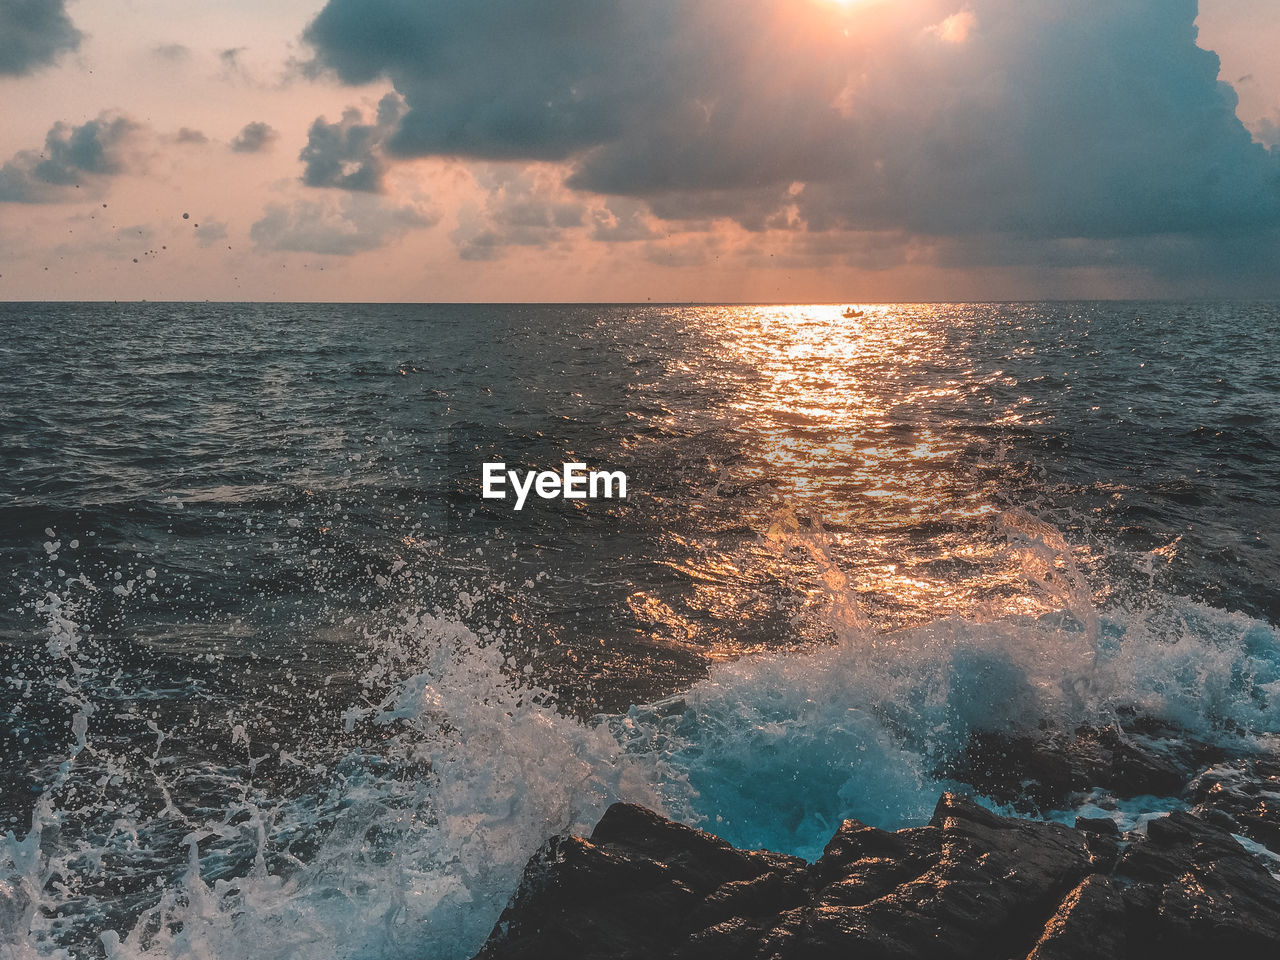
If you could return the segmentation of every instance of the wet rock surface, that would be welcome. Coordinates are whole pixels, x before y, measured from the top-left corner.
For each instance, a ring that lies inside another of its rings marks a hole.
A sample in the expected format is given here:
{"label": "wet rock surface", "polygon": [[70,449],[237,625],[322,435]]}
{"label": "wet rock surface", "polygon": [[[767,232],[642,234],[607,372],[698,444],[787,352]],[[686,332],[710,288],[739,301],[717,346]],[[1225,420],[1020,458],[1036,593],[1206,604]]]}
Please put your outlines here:
{"label": "wet rock surface", "polygon": [[[1280,956],[1280,883],[1221,826],[1181,811],[1149,824],[1145,836],[1090,823],[1080,830],[1055,823],[1000,817],[959,794],[947,793],[927,826],[890,832],[845,820],[815,864],[775,853],[738,851],[723,841],[630,804],[613,805],[589,838],[555,837],[530,861],[519,889],[478,958],[485,960],[549,958],[604,960],[771,958],[894,958],[1028,958],[1032,960],[1225,956],[1251,958]],[[1205,779],[1199,784],[1208,796],[1223,783]]]}
{"label": "wet rock surface", "polygon": [[1121,798],[1143,796],[1182,797],[1196,775],[1224,758],[1223,750],[1191,739],[1182,731],[1149,722],[1136,722],[1124,727],[1082,727],[1068,734],[1047,732],[1037,736],[1014,736],[986,732],[973,734],[961,756],[941,773],[973,786],[982,794],[1027,814],[1071,806],[1085,791],[1095,787]]}
{"label": "wet rock surface", "polygon": [[[1087,802],[1114,810],[1123,801],[1141,797],[1167,798],[1167,807],[1181,805],[1204,820],[1259,845],[1258,854],[1273,872],[1280,872],[1280,757],[1274,755],[1228,756],[1222,748],[1200,743],[1180,729],[1136,718],[1125,725],[1102,728],[1082,727],[1068,734],[1046,733],[1033,737],[983,733],[973,735],[962,754],[939,774],[970,785],[979,793],[1026,815],[1039,816],[1051,810],[1071,809]],[[1106,830],[1105,821],[1077,822],[1077,828]]]}
{"label": "wet rock surface", "polygon": [[1280,858],[1280,759],[1272,757],[1255,757],[1219,763],[1199,774],[1188,786],[1188,794],[1196,810],[1212,822],[1263,845]]}

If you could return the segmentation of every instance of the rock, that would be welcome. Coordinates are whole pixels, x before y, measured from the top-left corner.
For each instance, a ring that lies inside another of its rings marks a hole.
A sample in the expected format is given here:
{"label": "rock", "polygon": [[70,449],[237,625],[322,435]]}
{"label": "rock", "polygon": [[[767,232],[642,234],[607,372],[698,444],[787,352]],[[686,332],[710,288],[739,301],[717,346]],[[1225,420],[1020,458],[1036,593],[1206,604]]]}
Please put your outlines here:
{"label": "rock", "polygon": [[750,911],[756,902],[764,903],[766,912],[775,912],[788,880],[805,876],[806,861],[778,854],[744,852],[711,835],[668,820],[644,808],[617,803],[608,809],[588,840],[572,837],[553,839],[529,862],[514,904],[501,916],[495,935],[480,956],[541,960],[548,957],[611,958],[662,957],[680,935],[688,936],[691,917],[708,926]]}
{"label": "rock", "polygon": [[997,957],[1057,960],[1200,957],[1211,950],[1239,957],[1280,956],[1280,885],[1224,830],[1188,813],[1150,822],[1147,836],[1117,836],[1110,821],[1086,821],[1083,828],[1001,817],[957,794],[944,794],[928,826],[889,832],[845,820],[815,864],[765,851],[740,851],[712,836],[624,803],[612,806],[589,839],[555,838],[530,862],[520,887],[477,960],[552,958],[559,960],[731,960],[814,960],[857,957],[869,960],[990,960]]}
{"label": "rock", "polygon": [[1086,817],[1077,817],[1074,824],[1075,828],[1080,831],[1118,838],[1120,834],[1119,829],[1114,821],[1108,818]]}
{"label": "rock", "polygon": [[[1182,731],[1142,717],[1127,717],[1123,727],[1082,727],[1069,734],[1044,730],[1036,736],[975,732],[960,755],[937,773],[973,786],[978,792],[1030,816],[1049,810],[1068,808],[1103,793],[1103,802],[1149,795],[1176,798],[1193,806],[1193,811],[1205,821],[1266,847],[1280,859],[1280,757],[1264,754],[1227,758],[1221,749],[1193,740]],[[1107,821],[1079,819],[1077,830],[1111,832]]]}
{"label": "rock", "polygon": [[1230,831],[1250,838],[1280,855],[1280,759],[1264,756],[1239,759],[1210,767],[1192,781],[1188,790],[1191,799],[1197,804],[1195,812]]}
{"label": "rock", "polygon": [[1122,891],[1111,877],[1095,874],[1088,877],[1065,897],[1046,925],[1039,940],[1027,960],[1111,960],[1132,955],[1129,945],[1129,925]]}
{"label": "rock", "polygon": [[941,774],[970,785],[983,794],[1029,814],[1066,806],[1073,798],[1099,787],[1121,798],[1146,796],[1179,797],[1198,772],[1221,758],[1220,750],[1188,738],[1184,732],[1134,720],[1129,727],[1082,727],[1069,734],[1045,731],[1039,737],[975,731],[963,752]]}
{"label": "rock", "polygon": [[1125,851],[1116,873],[1134,884],[1124,895],[1131,921],[1163,955],[1181,956],[1193,950],[1212,948],[1232,957],[1274,956],[1280,954],[1280,884],[1225,831],[1187,813],[1178,812],[1149,824],[1147,842],[1136,844]]}

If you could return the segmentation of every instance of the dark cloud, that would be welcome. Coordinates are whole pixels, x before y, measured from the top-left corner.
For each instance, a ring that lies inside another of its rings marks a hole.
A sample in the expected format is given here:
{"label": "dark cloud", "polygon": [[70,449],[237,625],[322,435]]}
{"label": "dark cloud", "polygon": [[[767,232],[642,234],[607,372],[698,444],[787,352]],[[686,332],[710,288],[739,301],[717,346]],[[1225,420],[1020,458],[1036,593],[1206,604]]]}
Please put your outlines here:
{"label": "dark cloud", "polygon": [[723,218],[733,219],[747,229],[756,232],[789,226],[784,212],[794,201],[791,185],[775,184],[764,187],[716,188],[710,187],[698,190],[674,191],[663,191],[647,198],[655,215],[666,220],[711,220]]}
{"label": "dark cloud", "polygon": [[1184,296],[1203,296],[1202,279],[1207,276],[1228,280],[1235,295],[1252,296],[1266,289],[1266,284],[1259,286],[1258,279],[1269,280],[1280,272],[1280,236],[1273,232],[1219,235],[1211,244],[1190,233],[1107,238],[1086,242],[1077,238],[1052,238],[999,234],[962,238],[945,238],[932,245],[928,262],[946,268],[970,269],[992,263],[1016,267],[1065,269],[1078,268],[1106,269],[1141,268]]}
{"label": "dark cloud", "polygon": [[113,176],[126,171],[125,149],[133,135],[140,130],[140,125],[123,115],[107,113],[78,126],[57,122],[47,133],[43,151],[21,151],[0,168],[0,202],[47,202],[65,198],[67,187],[75,187],[85,180]]}
{"label": "dark cloud", "polygon": [[35,177],[44,182],[57,185],[74,184],[84,174],[112,175],[122,172],[124,164],[119,149],[129,136],[138,129],[138,124],[126,117],[119,115],[104,115],[78,126],[58,122],[47,134],[44,152],[33,171]]}
{"label": "dark cloud", "polygon": [[437,218],[433,214],[411,205],[393,206],[377,196],[346,194],[336,203],[306,200],[291,204],[270,204],[261,218],[250,229],[251,238],[259,249],[338,255],[350,255],[376,249],[412,230],[431,226]]}
{"label": "dark cloud", "polygon": [[357,191],[376,192],[382,188],[383,163],[375,151],[379,144],[376,127],[362,123],[363,116],[359,110],[353,108],[345,111],[340,121],[329,123],[322,117],[315,120],[308,132],[308,141],[298,157],[305,164],[301,182],[311,187],[331,187]]}
{"label": "dark cloud", "polygon": [[49,191],[46,185],[36,183],[31,179],[29,166],[21,162],[20,157],[0,165],[0,203],[29,202],[39,202],[47,197]]}
{"label": "dark cloud", "polygon": [[920,241],[905,231],[859,232],[828,231],[824,232],[795,232],[786,237],[786,242],[766,253],[748,253],[747,264],[753,268],[811,269],[815,267],[850,267],[863,271],[887,270],[911,262],[935,262],[934,243]]}
{"label": "dark cloud", "polygon": [[382,156],[384,142],[403,114],[403,104],[399,97],[389,94],[380,101],[373,122],[365,123],[363,112],[356,108],[348,108],[339,121],[330,123],[323,117],[316,118],[308,132],[308,141],[298,157],[305,164],[301,180],[306,186],[339,188],[350,191],[381,192],[384,167]]}
{"label": "dark cloud", "polygon": [[278,137],[278,133],[269,124],[259,121],[247,123],[231,142],[230,147],[234,152],[245,153],[257,153],[266,151]]}
{"label": "dark cloud", "polygon": [[177,142],[182,144],[201,145],[208,142],[208,137],[201,131],[193,128],[181,127],[175,136]]}
{"label": "dark cloud", "polygon": [[27,73],[53,62],[62,53],[77,49],[82,38],[81,32],[75,28],[65,10],[65,0],[0,0],[0,74],[18,75]]}
{"label": "dark cloud", "polygon": [[[1212,235],[1280,223],[1280,160],[1255,144],[1235,114],[1235,92],[1217,81],[1218,57],[1196,46],[1195,0],[1075,0],[1059,10],[1001,0],[973,4],[979,25],[930,87],[945,98],[904,122],[866,129],[876,150],[854,149],[847,153],[848,177],[809,183],[800,200],[806,217],[883,228],[898,226],[940,235],[1001,232],[1051,238],[1107,238],[1188,232]],[[849,110],[857,119],[892,93],[879,82],[853,96]],[[918,54],[910,68],[925,71],[927,57]]]}
{"label": "dark cloud", "polygon": [[1197,46],[1197,0],[929,0],[867,7],[775,0],[330,0],[306,31],[318,63],[352,84],[387,77],[408,106],[385,141],[388,153],[565,161],[574,189],[646,201],[660,218],[729,217],[754,230],[801,226],[811,231],[907,231],[921,236],[975,238],[975,248],[1001,254],[976,238],[1113,240],[1185,236],[1207,245],[1231,235],[1269,243],[1280,224],[1280,155],[1255,141],[1236,116],[1234,91],[1218,80],[1219,58]]}
{"label": "dark cloud", "polygon": [[651,14],[666,4],[612,0],[484,0],[463,4],[432,0],[418,5],[390,0],[330,0],[305,34],[318,51],[318,62],[351,83],[361,83],[389,76],[410,105],[391,147],[406,154],[440,153],[493,158],[559,159],[622,134],[622,103],[648,96],[647,86],[662,68],[645,55],[656,40]]}

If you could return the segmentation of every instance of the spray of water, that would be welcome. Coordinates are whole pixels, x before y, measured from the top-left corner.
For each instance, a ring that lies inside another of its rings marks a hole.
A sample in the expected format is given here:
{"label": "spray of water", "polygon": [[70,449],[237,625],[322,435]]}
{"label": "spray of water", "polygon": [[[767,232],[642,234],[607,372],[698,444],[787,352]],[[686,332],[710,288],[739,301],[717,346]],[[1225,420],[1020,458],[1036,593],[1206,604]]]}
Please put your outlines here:
{"label": "spray of water", "polygon": [[[1055,613],[984,621],[952,619],[882,634],[869,627],[819,528],[782,514],[766,536],[776,550],[800,550],[813,560],[826,591],[824,640],[800,650],[719,664],[683,694],[589,722],[570,718],[507,656],[499,634],[479,635],[447,612],[406,609],[388,627],[369,631],[361,695],[345,707],[343,736],[325,752],[297,743],[261,742],[235,717],[209,715],[204,722],[238,762],[188,773],[215,801],[192,805],[167,761],[171,733],[152,722],[132,755],[95,745],[94,730],[110,712],[139,697],[80,629],[75,598],[83,583],[43,596],[45,679],[58,685],[68,721],[65,756],[47,771],[27,829],[12,828],[0,843],[0,955],[17,958],[105,954],[111,958],[468,957],[480,946],[515,887],[525,862],[546,837],[565,830],[588,831],[609,803],[620,798],[646,804],[744,845],[815,855],[842,817],[894,828],[925,819],[946,782],[936,773],[974,731],[1111,722],[1124,709],[1160,717],[1203,739],[1240,743],[1273,737],[1280,729],[1280,637],[1271,625],[1175,598],[1156,598],[1140,609],[1096,609],[1058,531],[1019,514],[1006,517],[1010,548]],[[280,790],[255,774],[268,762],[296,771],[296,789]]]}

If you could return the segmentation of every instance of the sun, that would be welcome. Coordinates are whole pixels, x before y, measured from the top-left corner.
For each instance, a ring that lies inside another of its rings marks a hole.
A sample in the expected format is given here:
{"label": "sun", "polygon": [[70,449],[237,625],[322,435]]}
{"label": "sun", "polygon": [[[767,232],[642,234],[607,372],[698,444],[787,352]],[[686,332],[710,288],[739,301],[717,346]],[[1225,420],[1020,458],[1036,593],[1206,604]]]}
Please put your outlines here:
{"label": "sun", "polygon": [[867,8],[872,7],[884,1],[882,0],[817,0],[818,3],[829,8],[835,8],[839,10],[852,11],[857,8]]}

